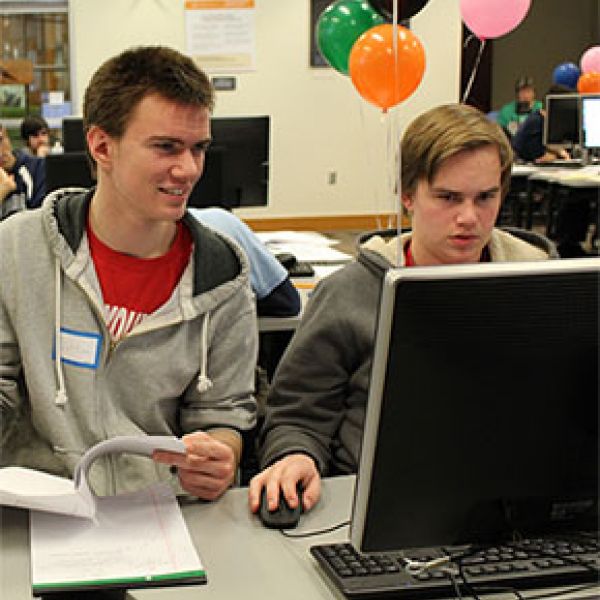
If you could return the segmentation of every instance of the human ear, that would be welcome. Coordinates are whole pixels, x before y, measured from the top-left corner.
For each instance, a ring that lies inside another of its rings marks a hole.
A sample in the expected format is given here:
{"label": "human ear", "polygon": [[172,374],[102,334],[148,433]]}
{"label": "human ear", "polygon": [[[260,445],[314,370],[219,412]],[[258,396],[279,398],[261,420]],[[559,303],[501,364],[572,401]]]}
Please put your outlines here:
{"label": "human ear", "polygon": [[414,201],[412,195],[407,193],[403,193],[401,197],[401,200],[404,207],[407,212],[412,212],[414,204]]}
{"label": "human ear", "polygon": [[112,162],[112,139],[103,129],[98,126],[91,126],[86,134],[87,143],[90,154],[96,163],[97,167],[105,170],[109,169]]}

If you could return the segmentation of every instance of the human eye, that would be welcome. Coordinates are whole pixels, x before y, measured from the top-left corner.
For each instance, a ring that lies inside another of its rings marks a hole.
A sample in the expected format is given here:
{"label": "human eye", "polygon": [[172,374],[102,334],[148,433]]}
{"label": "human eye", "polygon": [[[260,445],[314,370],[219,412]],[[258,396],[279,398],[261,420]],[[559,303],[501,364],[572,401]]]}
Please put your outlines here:
{"label": "human eye", "polygon": [[179,152],[181,149],[181,144],[180,144],[173,140],[165,139],[160,139],[153,141],[152,146],[155,150],[162,154],[166,154],[170,155]]}
{"label": "human eye", "polygon": [[460,199],[460,195],[454,192],[443,190],[445,191],[439,191],[435,193],[435,197],[439,200],[445,203],[457,203]]}
{"label": "human eye", "polygon": [[484,203],[495,200],[498,194],[498,190],[496,189],[492,189],[494,190],[487,190],[480,193],[477,197],[477,201],[481,203]]}
{"label": "human eye", "polygon": [[192,148],[192,152],[196,155],[199,155],[204,153],[209,149],[211,142],[211,140],[202,140],[194,145]]}

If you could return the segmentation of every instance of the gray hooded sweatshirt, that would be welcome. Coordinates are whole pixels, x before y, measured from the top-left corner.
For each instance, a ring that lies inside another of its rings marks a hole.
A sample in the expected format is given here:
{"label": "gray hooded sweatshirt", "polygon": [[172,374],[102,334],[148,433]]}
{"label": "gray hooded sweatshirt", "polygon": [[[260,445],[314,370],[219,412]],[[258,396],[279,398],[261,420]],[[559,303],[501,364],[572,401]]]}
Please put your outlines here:
{"label": "gray hooded sweatshirt", "polygon": [[[264,424],[259,438],[261,469],[287,454],[300,451],[313,457],[321,474],[353,473],[357,470],[361,437],[365,415],[377,316],[383,279],[386,271],[396,263],[398,240],[387,232],[387,236],[377,234],[364,237],[356,260],[320,282],[309,301],[301,322],[277,369],[267,404]],[[553,244],[544,237],[528,231],[494,229],[488,247],[492,262],[541,260],[558,257]],[[403,233],[402,248],[411,236]]]}
{"label": "gray hooded sweatshirt", "polygon": [[[47,197],[41,209],[23,212],[0,224],[0,464],[26,466],[70,478],[80,455],[97,442],[119,435],[177,435],[220,427],[243,431],[254,427],[257,407],[253,395],[258,338],[255,304],[249,283],[249,269],[246,258],[234,243],[201,225],[189,213],[182,218],[192,235],[194,252],[171,298],[115,345],[105,325],[105,306],[89,250],[85,227],[92,192],[61,190]],[[124,454],[99,457],[90,470],[90,481],[97,494],[111,494],[132,490],[159,480],[169,480],[177,487],[168,467],[139,456]]]}

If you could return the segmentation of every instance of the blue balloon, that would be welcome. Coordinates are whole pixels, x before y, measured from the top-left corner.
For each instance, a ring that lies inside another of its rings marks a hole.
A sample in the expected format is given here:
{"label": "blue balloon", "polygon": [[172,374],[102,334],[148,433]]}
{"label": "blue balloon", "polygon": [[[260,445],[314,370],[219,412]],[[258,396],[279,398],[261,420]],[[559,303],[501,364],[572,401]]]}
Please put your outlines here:
{"label": "blue balloon", "polygon": [[569,62],[558,65],[553,72],[553,83],[563,85],[575,90],[576,90],[578,80],[581,74],[580,70],[576,64]]}

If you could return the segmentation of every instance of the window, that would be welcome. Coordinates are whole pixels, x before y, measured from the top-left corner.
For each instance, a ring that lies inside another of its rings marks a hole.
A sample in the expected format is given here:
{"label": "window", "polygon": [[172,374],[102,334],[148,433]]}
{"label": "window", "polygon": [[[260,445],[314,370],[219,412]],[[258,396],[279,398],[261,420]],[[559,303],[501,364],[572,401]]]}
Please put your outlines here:
{"label": "window", "polygon": [[[0,0],[0,94],[11,98],[13,106],[0,103],[0,118],[13,134],[25,114],[44,115],[54,129],[60,127],[60,120],[54,119],[52,112],[48,108],[71,100],[69,60],[68,25],[67,1],[7,1]],[[20,94],[16,97],[13,92],[18,89]],[[18,108],[13,105],[19,100]]]}

